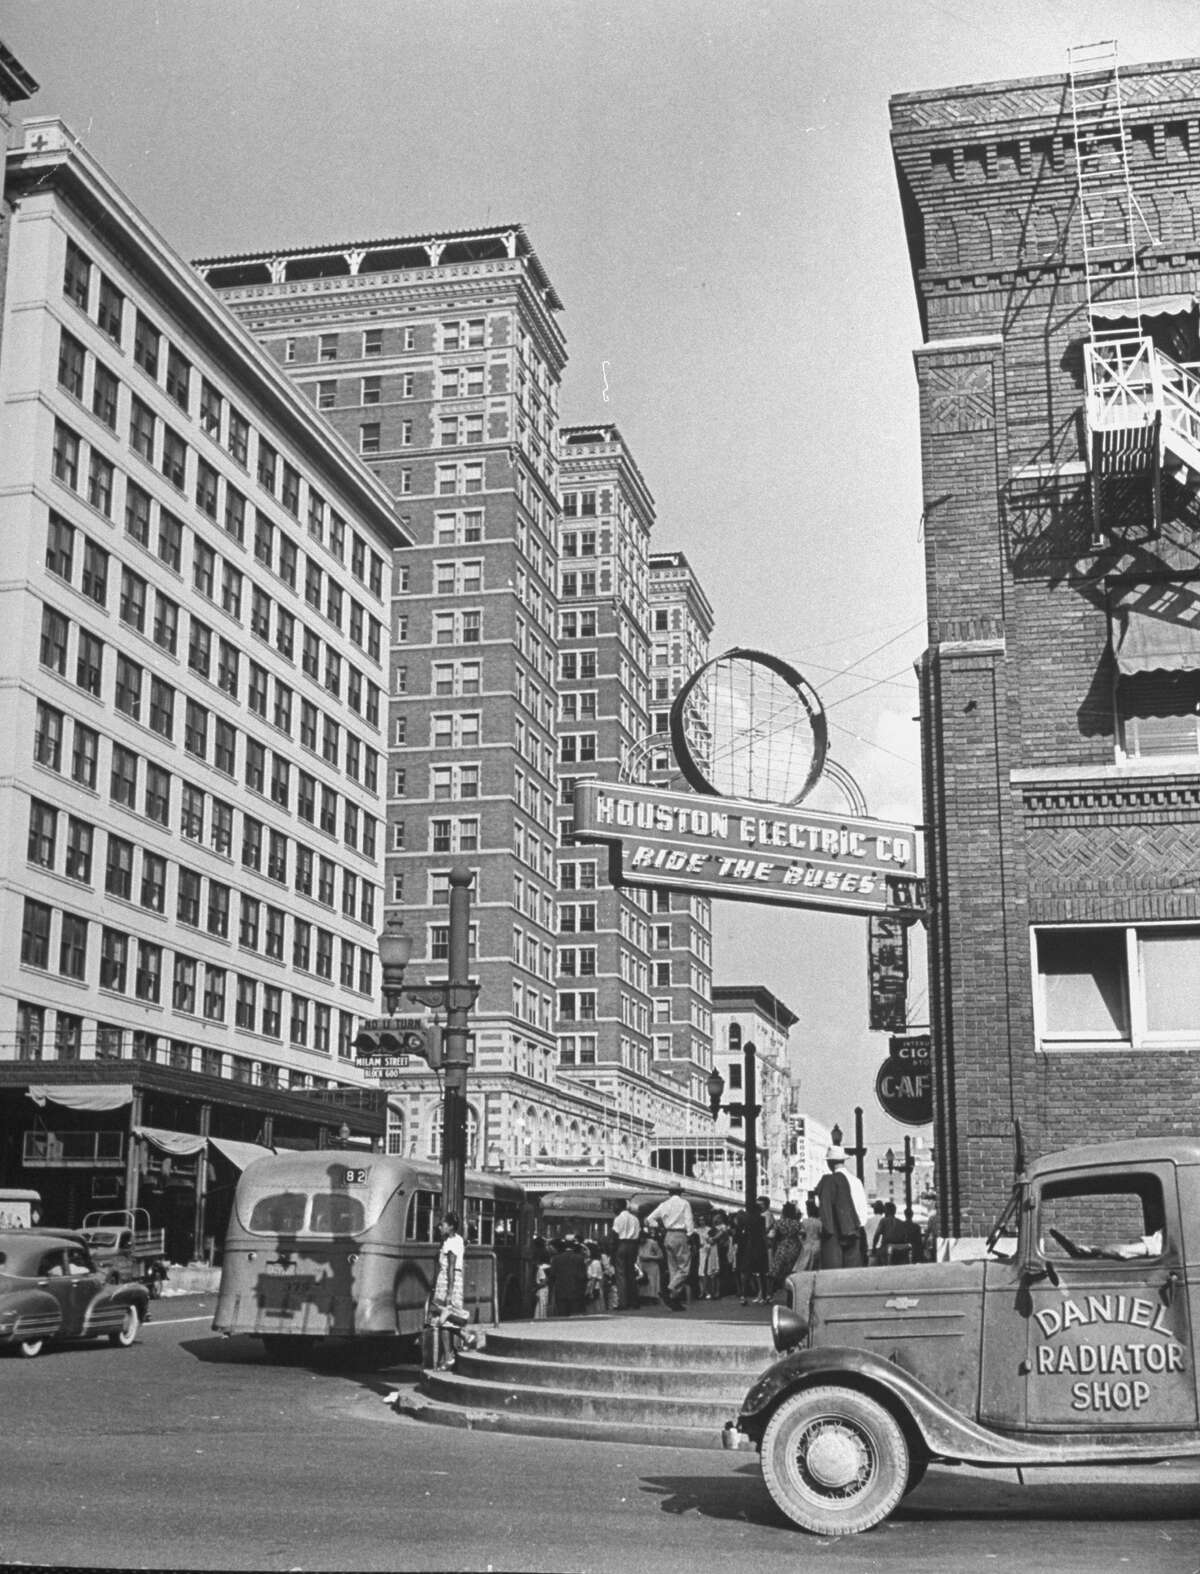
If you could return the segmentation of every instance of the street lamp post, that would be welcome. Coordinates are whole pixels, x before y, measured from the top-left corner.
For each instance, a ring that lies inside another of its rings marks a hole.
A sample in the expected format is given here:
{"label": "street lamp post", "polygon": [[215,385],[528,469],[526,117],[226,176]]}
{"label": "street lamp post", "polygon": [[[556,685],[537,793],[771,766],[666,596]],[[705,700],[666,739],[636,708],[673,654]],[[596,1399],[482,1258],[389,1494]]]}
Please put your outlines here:
{"label": "street lamp post", "polygon": [[900,1169],[904,1175],[906,1217],[911,1216],[912,1206],[912,1174],[915,1161],[911,1153],[911,1138],[905,1135],[904,1142],[904,1161],[897,1161],[893,1148],[887,1148],[885,1156],[890,1178],[896,1169]]}
{"label": "street lamp post", "polygon": [[469,1061],[469,1013],[479,994],[479,984],[469,977],[470,921],[470,887],[475,874],[463,864],[455,864],[449,872],[449,967],[447,980],[417,985],[405,985],[403,975],[412,951],[412,938],[397,929],[389,929],[379,940],[385,1011],[394,1012],[402,996],[431,1009],[445,1011],[441,1064],[443,1072],[442,1167],[442,1211],[454,1211],[463,1221],[467,1146],[467,1080]]}
{"label": "street lamp post", "polygon": [[725,1090],[725,1080],[715,1067],[705,1082],[714,1122],[722,1108],[732,1117],[744,1116],[745,1149],[744,1172],[746,1213],[752,1213],[757,1202],[758,1191],[757,1140],[757,1118],[761,1108],[756,1101],[756,1046],[752,1040],[741,1043],[741,1029],[736,1023],[729,1027],[730,1050],[734,1050],[741,1044],[743,1059],[743,1088],[744,1100],[723,1105],[721,1101]]}

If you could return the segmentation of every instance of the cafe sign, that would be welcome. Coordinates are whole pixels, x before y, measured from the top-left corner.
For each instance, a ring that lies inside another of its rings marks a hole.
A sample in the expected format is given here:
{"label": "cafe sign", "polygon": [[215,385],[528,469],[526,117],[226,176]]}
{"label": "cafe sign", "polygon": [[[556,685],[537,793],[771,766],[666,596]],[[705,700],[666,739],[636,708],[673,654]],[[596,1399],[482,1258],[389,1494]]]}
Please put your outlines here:
{"label": "cafe sign", "polygon": [[911,891],[918,876],[918,839],[915,827],[863,817],[771,806],[743,800],[589,781],[577,783],[574,796],[574,836],[577,841],[609,843],[609,879],[616,885],[672,887],[720,898],[870,915],[896,905],[892,881]]}

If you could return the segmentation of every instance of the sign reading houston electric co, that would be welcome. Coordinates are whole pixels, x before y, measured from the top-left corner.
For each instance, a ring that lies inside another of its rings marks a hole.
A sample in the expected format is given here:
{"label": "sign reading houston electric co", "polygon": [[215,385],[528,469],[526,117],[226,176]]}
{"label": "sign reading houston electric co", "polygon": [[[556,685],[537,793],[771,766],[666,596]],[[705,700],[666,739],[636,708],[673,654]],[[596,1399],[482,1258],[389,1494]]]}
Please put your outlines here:
{"label": "sign reading houston electric co", "polygon": [[763,805],[750,802],[590,781],[579,782],[574,793],[574,836],[579,840],[611,843],[609,876],[615,884],[679,887],[719,897],[865,914],[881,911],[888,906],[887,877],[917,875],[917,835],[914,827],[863,818]]}

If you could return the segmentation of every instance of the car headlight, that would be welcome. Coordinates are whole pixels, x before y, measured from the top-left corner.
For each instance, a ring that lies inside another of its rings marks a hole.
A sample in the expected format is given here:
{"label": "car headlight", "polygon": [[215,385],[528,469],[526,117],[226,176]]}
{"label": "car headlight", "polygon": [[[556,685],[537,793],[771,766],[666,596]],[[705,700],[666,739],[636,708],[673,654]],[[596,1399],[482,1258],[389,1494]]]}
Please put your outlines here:
{"label": "car headlight", "polygon": [[793,1349],[804,1341],[808,1333],[809,1325],[808,1320],[789,1308],[776,1305],[772,1310],[771,1322],[772,1338],[775,1349],[782,1354]]}

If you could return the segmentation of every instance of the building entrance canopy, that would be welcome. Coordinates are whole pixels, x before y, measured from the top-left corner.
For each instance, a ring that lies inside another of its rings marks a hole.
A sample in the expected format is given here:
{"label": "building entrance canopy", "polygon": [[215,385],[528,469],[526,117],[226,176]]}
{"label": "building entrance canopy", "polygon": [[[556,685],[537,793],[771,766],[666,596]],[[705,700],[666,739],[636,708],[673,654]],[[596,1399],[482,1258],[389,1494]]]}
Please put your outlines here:
{"label": "building entrance canopy", "polygon": [[134,1090],[131,1084],[63,1084],[59,1085],[32,1085],[26,1090],[29,1098],[42,1107],[49,1101],[74,1110],[94,1112],[110,1111],[132,1103]]}

